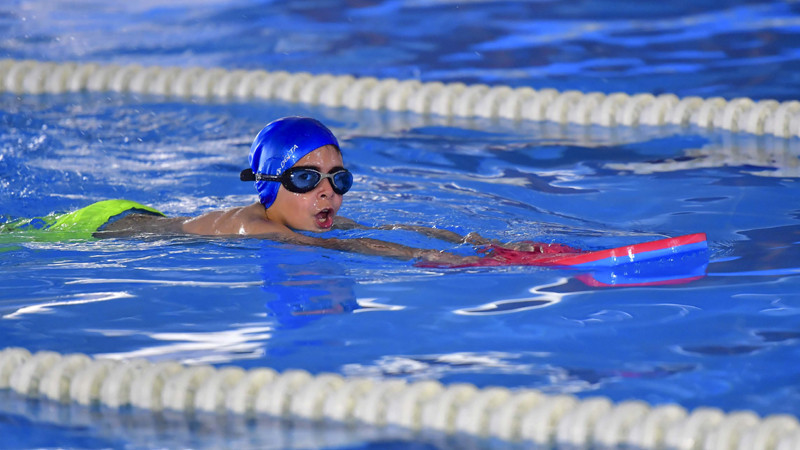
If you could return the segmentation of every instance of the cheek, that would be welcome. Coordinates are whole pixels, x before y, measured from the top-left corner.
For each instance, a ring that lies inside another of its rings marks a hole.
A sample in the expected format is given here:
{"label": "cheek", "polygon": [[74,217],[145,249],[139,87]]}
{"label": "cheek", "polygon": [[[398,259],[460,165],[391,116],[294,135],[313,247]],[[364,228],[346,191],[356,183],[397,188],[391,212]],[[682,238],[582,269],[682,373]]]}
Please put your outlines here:
{"label": "cheek", "polygon": [[314,198],[311,198],[304,194],[295,193],[284,190],[279,193],[278,199],[276,199],[276,204],[280,201],[281,208],[285,210],[287,215],[296,215],[303,214],[306,210],[311,209],[316,201]]}
{"label": "cheek", "polygon": [[318,201],[315,197],[306,194],[290,193],[293,197],[292,200],[296,210],[299,212],[311,209],[313,209]]}

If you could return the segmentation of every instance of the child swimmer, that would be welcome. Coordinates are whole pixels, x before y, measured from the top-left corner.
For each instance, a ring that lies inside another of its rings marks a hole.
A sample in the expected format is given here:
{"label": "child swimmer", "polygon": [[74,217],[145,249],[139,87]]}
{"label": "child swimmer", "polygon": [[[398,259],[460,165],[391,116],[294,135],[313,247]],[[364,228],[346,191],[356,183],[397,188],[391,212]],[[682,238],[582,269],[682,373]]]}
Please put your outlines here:
{"label": "child swimmer", "polygon": [[[250,168],[243,170],[240,176],[241,181],[254,181],[260,201],[247,206],[207,213],[195,218],[180,217],[170,218],[152,214],[131,214],[109,223],[93,235],[97,237],[128,236],[141,233],[171,233],[213,236],[251,236],[283,242],[359,253],[446,264],[469,264],[477,261],[478,256],[461,256],[442,251],[414,248],[390,242],[367,238],[344,239],[309,236],[296,231],[323,232],[333,229],[364,229],[369,228],[354,221],[337,215],[343,201],[343,196],[352,186],[353,176],[344,166],[342,154],[337,140],[331,131],[317,120],[305,117],[286,117],[271,122],[260,131],[252,144],[249,158]],[[515,250],[542,251],[540,247],[527,243],[503,244],[485,239],[475,233],[465,236],[443,229],[406,225],[385,225],[375,229],[405,229],[452,243],[468,243],[474,245],[492,245]]]}

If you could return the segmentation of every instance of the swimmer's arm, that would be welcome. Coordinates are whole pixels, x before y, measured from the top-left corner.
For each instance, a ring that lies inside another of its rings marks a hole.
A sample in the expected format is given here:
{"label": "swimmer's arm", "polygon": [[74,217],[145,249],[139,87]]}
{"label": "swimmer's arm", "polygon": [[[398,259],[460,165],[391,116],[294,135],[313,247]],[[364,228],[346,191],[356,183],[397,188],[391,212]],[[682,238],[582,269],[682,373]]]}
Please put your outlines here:
{"label": "swimmer's arm", "polygon": [[513,243],[504,243],[497,240],[487,239],[474,232],[463,236],[450,230],[414,225],[397,224],[389,225],[383,225],[375,227],[369,227],[358,223],[350,219],[342,217],[337,217],[334,227],[342,230],[357,229],[402,230],[413,231],[425,236],[456,244],[470,244],[476,246],[492,245],[515,250],[528,251],[541,251],[541,246],[527,242]]}
{"label": "swimmer's arm", "polygon": [[145,214],[131,214],[122,218],[107,225],[103,230],[92,233],[95,238],[121,238],[134,236],[142,234],[168,235],[179,234],[183,234],[182,223],[187,218],[170,218]]}
{"label": "swimmer's arm", "polygon": [[369,238],[353,238],[349,239],[327,238],[322,238],[297,234],[288,235],[284,234],[268,234],[261,237],[277,241],[295,244],[320,247],[335,250],[371,255],[391,257],[403,260],[422,260],[433,262],[451,264],[465,264],[477,261],[478,257],[474,256],[462,256],[443,251],[415,248],[396,243]]}
{"label": "swimmer's arm", "polygon": [[399,229],[413,231],[428,237],[439,239],[448,242],[458,244],[470,244],[474,246],[487,246],[489,245],[514,250],[534,252],[542,252],[541,245],[531,242],[519,242],[505,243],[498,240],[485,238],[476,232],[472,232],[464,236],[448,230],[421,226],[409,225],[387,225],[376,228],[381,229]]}
{"label": "swimmer's arm", "polygon": [[398,224],[388,225],[384,225],[373,227],[367,226],[354,221],[348,218],[337,216],[334,223],[334,228],[343,230],[362,229],[391,230],[404,230],[416,232],[425,236],[441,240],[452,243],[471,243],[477,245],[482,245],[479,243],[473,242],[469,239],[471,235],[466,236],[462,236],[454,232],[448,230],[422,226]]}

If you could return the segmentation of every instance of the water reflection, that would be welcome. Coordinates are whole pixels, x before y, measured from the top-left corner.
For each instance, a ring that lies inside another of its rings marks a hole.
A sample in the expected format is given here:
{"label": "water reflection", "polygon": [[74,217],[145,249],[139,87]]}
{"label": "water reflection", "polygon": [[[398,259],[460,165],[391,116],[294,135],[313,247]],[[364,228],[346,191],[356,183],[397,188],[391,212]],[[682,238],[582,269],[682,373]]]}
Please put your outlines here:
{"label": "water reflection", "polygon": [[543,290],[545,289],[565,285],[569,280],[569,278],[560,278],[557,282],[532,287],[529,292],[535,296],[527,298],[503,300],[491,302],[474,307],[455,310],[454,313],[461,315],[493,315],[513,313],[550,306],[559,302],[565,297],[576,293],[568,292],[562,293]]}
{"label": "water reflection", "polygon": [[[712,268],[707,275],[714,277],[745,277],[768,276],[782,277],[800,274],[800,268],[797,263],[800,259],[800,225],[792,225],[745,230],[736,233],[746,238],[728,244],[726,251],[729,256],[712,260]],[[800,219],[800,214],[795,213],[793,219]]]}
{"label": "water reflection", "polygon": [[[534,296],[522,298],[498,300],[473,307],[454,310],[455,315],[493,315],[514,313],[551,306],[561,302],[565,297],[586,292],[585,287],[594,288],[613,288],[667,286],[688,283],[705,278],[709,259],[707,249],[684,253],[678,256],[671,256],[625,264],[594,271],[579,272],[571,277],[561,277],[555,282],[531,287],[529,291]],[[581,283],[570,283],[574,279]],[[559,287],[558,291],[552,290]]]}
{"label": "water reflection", "polygon": [[145,358],[151,361],[168,360],[176,359],[185,364],[207,364],[226,363],[236,359],[251,359],[260,358],[264,353],[263,346],[265,341],[271,338],[273,330],[267,326],[236,327],[228,330],[201,332],[159,332],[112,330],[90,330],[105,336],[116,337],[127,336],[134,340],[136,336],[144,336],[164,345],[148,345],[131,351],[94,354],[95,358],[105,358],[123,360],[138,358]]}
{"label": "water reflection", "polygon": [[66,300],[63,296],[58,296],[59,300],[47,301],[40,303],[24,306],[11,313],[3,315],[1,319],[16,319],[27,314],[33,314],[52,313],[54,308],[63,306],[80,305],[91,303],[110,301],[125,298],[131,298],[134,296],[126,292],[122,291],[120,292],[110,292],[80,293],[66,296]]}
{"label": "water reflection", "polygon": [[444,376],[454,373],[531,374],[551,376],[551,371],[560,369],[530,362],[538,358],[549,356],[544,352],[529,352],[519,353],[495,351],[490,352],[459,352],[440,354],[410,355],[389,355],[380,357],[374,364],[361,364],[355,363],[343,365],[342,370],[345,375],[356,377],[402,377],[410,380],[425,379],[440,379]]}
{"label": "water reflection", "polygon": [[604,167],[614,170],[627,171],[637,174],[646,174],[726,167],[740,167],[744,173],[761,177],[784,178],[800,178],[800,142],[795,139],[785,139],[772,136],[759,136],[747,134],[727,133],[720,132],[719,134],[710,135],[713,141],[699,148],[686,149],[683,156],[673,158],[639,162],[606,163]]}
{"label": "water reflection", "polygon": [[[270,258],[264,258],[265,264],[260,268],[263,281],[262,290],[266,292],[268,315],[275,317],[281,325],[292,327],[301,326],[326,314],[336,314],[352,312],[360,308],[353,291],[354,281],[346,275],[343,267],[332,260],[321,261],[310,251],[295,250],[291,262],[276,263]],[[299,257],[309,256],[304,261],[295,262]]]}
{"label": "water reflection", "polygon": [[0,390],[0,429],[3,433],[3,448],[62,448],[65,442],[70,442],[77,448],[183,448],[206,449],[233,448],[258,449],[315,448],[362,448],[365,442],[376,442],[378,448],[442,448],[433,446],[427,447],[420,444],[423,437],[409,430],[387,427],[378,427],[361,424],[354,426],[337,422],[278,419],[269,416],[247,417],[243,415],[210,414],[206,413],[186,414],[182,412],[117,409],[105,407],[89,407],[73,403],[66,405],[48,400],[30,400],[10,390]]}
{"label": "water reflection", "polygon": [[326,315],[383,310],[388,311],[403,309],[402,306],[383,305],[372,299],[357,299],[354,289],[356,282],[341,263],[331,258],[320,257],[320,248],[292,248],[290,255],[285,254],[286,249],[265,245],[261,248],[261,274],[263,281],[262,289],[266,294],[268,315],[275,318],[280,326],[291,328],[303,326]]}

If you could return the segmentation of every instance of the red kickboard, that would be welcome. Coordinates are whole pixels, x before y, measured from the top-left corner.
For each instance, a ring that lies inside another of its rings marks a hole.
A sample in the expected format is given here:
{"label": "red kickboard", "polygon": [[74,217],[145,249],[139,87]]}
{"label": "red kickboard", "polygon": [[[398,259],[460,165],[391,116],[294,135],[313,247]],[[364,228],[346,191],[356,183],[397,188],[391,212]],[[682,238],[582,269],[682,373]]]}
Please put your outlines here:
{"label": "red kickboard", "polygon": [[603,250],[574,254],[559,255],[549,259],[541,265],[552,265],[590,268],[609,267],[672,256],[688,252],[707,249],[707,239],[704,232],[686,235]]}
{"label": "red kickboard", "polygon": [[475,262],[456,265],[449,265],[421,262],[416,265],[423,267],[445,267],[450,268],[467,267],[520,265],[562,267],[589,269],[613,268],[621,265],[680,255],[684,253],[704,250],[708,248],[707,239],[705,233],[697,233],[603,250],[586,252],[559,244],[542,244],[543,252],[535,252],[512,250],[490,245],[489,254]]}

